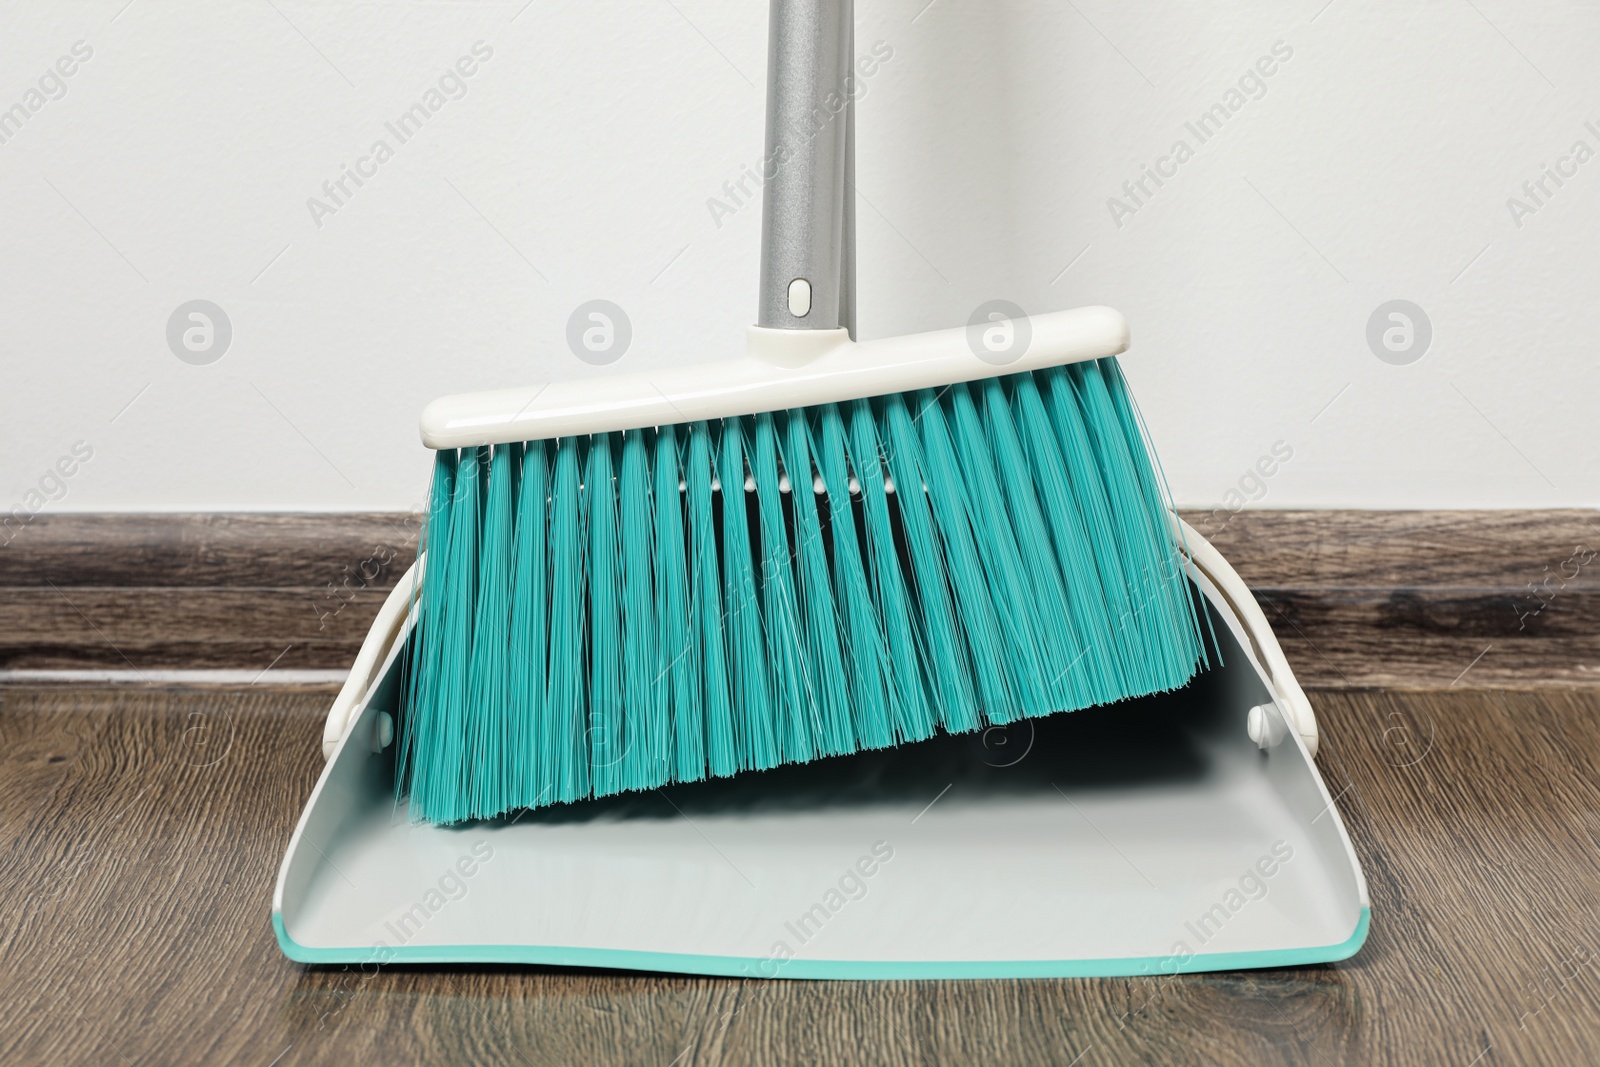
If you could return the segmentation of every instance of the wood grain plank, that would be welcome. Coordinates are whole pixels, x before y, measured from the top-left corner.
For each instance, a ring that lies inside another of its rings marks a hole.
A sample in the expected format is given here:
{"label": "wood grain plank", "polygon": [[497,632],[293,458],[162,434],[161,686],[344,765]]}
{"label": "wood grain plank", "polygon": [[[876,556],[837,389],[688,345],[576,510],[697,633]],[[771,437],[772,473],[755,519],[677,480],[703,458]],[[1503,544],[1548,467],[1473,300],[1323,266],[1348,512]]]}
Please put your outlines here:
{"label": "wood grain plank", "polygon": [[[1600,549],[1600,512],[1587,510],[1417,511],[1307,510],[1241,511],[1231,516],[1184,510],[1181,515],[1225,555],[1250,585],[1369,588],[1448,587],[1524,590],[1579,549]],[[1591,590],[1600,587],[1599,566],[1584,565],[1579,585]]]}
{"label": "wood grain plank", "polygon": [[[271,884],[293,823],[321,766],[317,745],[325,697],[256,691],[0,689],[0,983],[0,1063],[342,1063],[683,1064],[805,1063],[1118,1065],[1215,1063],[1440,1065],[1600,1063],[1600,784],[1600,690],[1481,691],[1460,688],[1427,692],[1314,691],[1323,737],[1321,770],[1335,791],[1369,880],[1375,910],[1371,938],[1362,953],[1340,965],[1143,980],[840,983],[767,982],[516,967],[314,968],[279,956],[268,921]],[[995,921],[1026,922],[998,905]]]}
{"label": "wood grain plank", "polygon": [[1255,592],[1302,684],[1319,686],[1446,686],[1468,671],[1474,684],[1509,686],[1592,684],[1600,680],[1600,512],[1568,511],[1272,511],[1184,515],[1225,555]]}
{"label": "wood grain plank", "polygon": [[[1504,686],[1592,684],[1600,679],[1600,513],[1588,511],[1480,512],[1247,511],[1185,513],[1250,583],[1303,683],[1320,686],[1438,686],[1470,672],[1470,681]],[[405,514],[235,515],[41,515],[0,547],[0,669],[258,669],[288,648],[283,667],[337,669],[349,664],[386,593],[414,557],[419,517]]]}
{"label": "wood grain plank", "polygon": [[[181,671],[275,672],[265,679],[267,684],[298,684],[285,671],[348,671],[358,651],[364,631],[345,641],[240,640],[196,641],[157,640],[111,644],[31,642],[0,647],[0,670],[17,672],[0,677],[0,684],[39,684],[44,673],[64,672],[55,682],[70,685],[84,684],[85,678],[71,676],[85,672],[103,675],[114,671],[130,684],[146,684],[148,674]],[[336,692],[339,682],[320,682],[320,688]]]}
{"label": "wood grain plank", "polygon": [[0,649],[9,640],[91,644],[141,642],[158,635],[162,640],[196,642],[209,640],[260,641],[282,638],[291,641],[359,641],[389,589],[355,590],[347,600],[328,596],[325,589],[253,587],[169,587],[141,588],[136,599],[124,588],[82,587],[67,589],[13,589],[0,605],[0,635]]}
{"label": "wood grain plank", "polygon": [[413,561],[423,517],[408,513],[185,513],[163,514],[86,513],[82,514],[40,514],[18,530],[0,533],[0,589],[58,586],[147,587],[229,587],[258,588],[338,585],[357,574],[368,584],[385,589]]}
{"label": "wood grain plank", "polygon": [[6,590],[0,597],[0,668],[37,670],[110,669],[262,669],[276,661],[280,669],[347,669],[389,589],[373,587],[346,590],[337,596],[319,588],[281,588],[168,586],[135,589],[95,587],[26,588]]}

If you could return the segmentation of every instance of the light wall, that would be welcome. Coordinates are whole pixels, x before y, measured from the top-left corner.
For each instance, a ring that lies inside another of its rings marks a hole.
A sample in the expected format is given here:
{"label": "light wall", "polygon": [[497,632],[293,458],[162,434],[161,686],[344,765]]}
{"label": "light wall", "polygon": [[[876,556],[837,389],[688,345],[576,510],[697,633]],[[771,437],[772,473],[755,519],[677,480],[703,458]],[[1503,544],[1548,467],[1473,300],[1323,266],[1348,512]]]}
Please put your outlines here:
{"label": "light wall", "polygon": [[[0,109],[19,105],[0,145],[0,510],[398,509],[418,504],[428,475],[415,417],[436,394],[730,357],[754,311],[760,210],[723,192],[762,157],[766,6],[754,0],[432,2],[15,0],[0,9]],[[860,331],[865,337],[960,325],[980,302],[1006,297],[1032,312],[1107,302],[1128,315],[1135,345],[1124,360],[1179,503],[1190,506],[1522,507],[1600,504],[1600,358],[1600,64],[1600,7],[1569,0],[1532,5],[1503,0],[1163,3],[1116,0],[859,0],[858,53],[893,51],[864,81],[859,110]],[[593,298],[614,300],[632,320],[633,343],[618,363],[593,368],[567,349],[568,315]],[[168,340],[168,318],[196,298],[220,306],[233,330],[227,351],[205,366],[180,361]],[[1432,344],[1414,363],[1381,361],[1368,342],[1368,319],[1391,300],[1412,301],[1431,323]],[[387,127],[460,63],[422,128],[403,143]],[[1218,103],[1227,119],[1203,141],[1187,125]],[[334,200],[323,188],[359,163],[369,175]],[[381,138],[393,158],[360,163]]]}

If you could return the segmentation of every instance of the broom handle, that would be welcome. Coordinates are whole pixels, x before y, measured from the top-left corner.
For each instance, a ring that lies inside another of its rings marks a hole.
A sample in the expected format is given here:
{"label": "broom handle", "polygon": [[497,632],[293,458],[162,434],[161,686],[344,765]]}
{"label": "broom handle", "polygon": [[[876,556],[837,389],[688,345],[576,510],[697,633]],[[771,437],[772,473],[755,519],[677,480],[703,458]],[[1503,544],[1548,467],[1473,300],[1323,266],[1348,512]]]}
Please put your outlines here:
{"label": "broom handle", "polygon": [[770,0],[765,154],[762,161],[763,189],[761,285],[758,325],[787,331],[853,329],[854,218],[846,194],[853,189],[853,0]]}
{"label": "broom handle", "polygon": [[[856,142],[855,115],[854,27],[853,10],[847,10],[845,20],[847,29],[845,55],[848,92],[844,113],[845,137],[844,180],[842,194],[842,223],[843,233],[841,254],[839,326],[845,328],[852,340],[856,339],[856,226],[855,155]],[[847,9],[853,8],[853,0],[845,0]]]}

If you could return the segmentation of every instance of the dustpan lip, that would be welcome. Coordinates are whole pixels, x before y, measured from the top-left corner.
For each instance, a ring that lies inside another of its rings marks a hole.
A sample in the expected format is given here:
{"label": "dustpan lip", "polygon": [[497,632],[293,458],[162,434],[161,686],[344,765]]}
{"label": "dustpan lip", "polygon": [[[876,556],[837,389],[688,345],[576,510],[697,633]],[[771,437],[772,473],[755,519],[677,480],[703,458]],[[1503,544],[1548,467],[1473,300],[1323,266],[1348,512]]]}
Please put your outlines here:
{"label": "dustpan lip", "polygon": [[[789,960],[774,970],[761,966],[772,961],[760,958],[601,948],[491,944],[447,946],[422,945],[389,947],[383,965],[486,964],[576,967],[707,976],[812,980],[897,980],[1143,977],[1159,978],[1201,972],[1291,968],[1342,961],[1355,955],[1366,942],[1371,922],[1370,906],[1363,905],[1351,936],[1336,944],[1189,955],[1174,969],[1171,957],[1119,957],[1067,960],[959,960],[949,961],[837,960]],[[374,947],[321,948],[299,944],[288,934],[280,913],[274,909],[272,921],[279,946],[288,958],[302,964],[361,964],[363,968],[379,965]]]}

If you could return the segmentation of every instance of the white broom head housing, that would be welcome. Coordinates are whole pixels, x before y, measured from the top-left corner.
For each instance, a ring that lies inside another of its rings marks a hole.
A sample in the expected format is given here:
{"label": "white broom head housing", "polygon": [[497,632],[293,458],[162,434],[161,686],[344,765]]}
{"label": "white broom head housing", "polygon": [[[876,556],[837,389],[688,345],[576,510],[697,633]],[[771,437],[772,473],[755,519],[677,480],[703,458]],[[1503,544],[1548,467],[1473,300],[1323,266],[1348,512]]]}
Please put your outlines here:
{"label": "white broom head housing", "polygon": [[970,326],[863,342],[852,341],[846,330],[787,330],[749,326],[746,356],[738,359],[663,370],[447,396],[428,404],[421,418],[421,436],[426,447],[437,450],[597,434],[815,406],[1032,371],[1121,354],[1130,342],[1124,316],[1110,307],[1092,306],[1040,315],[986,320]]}

